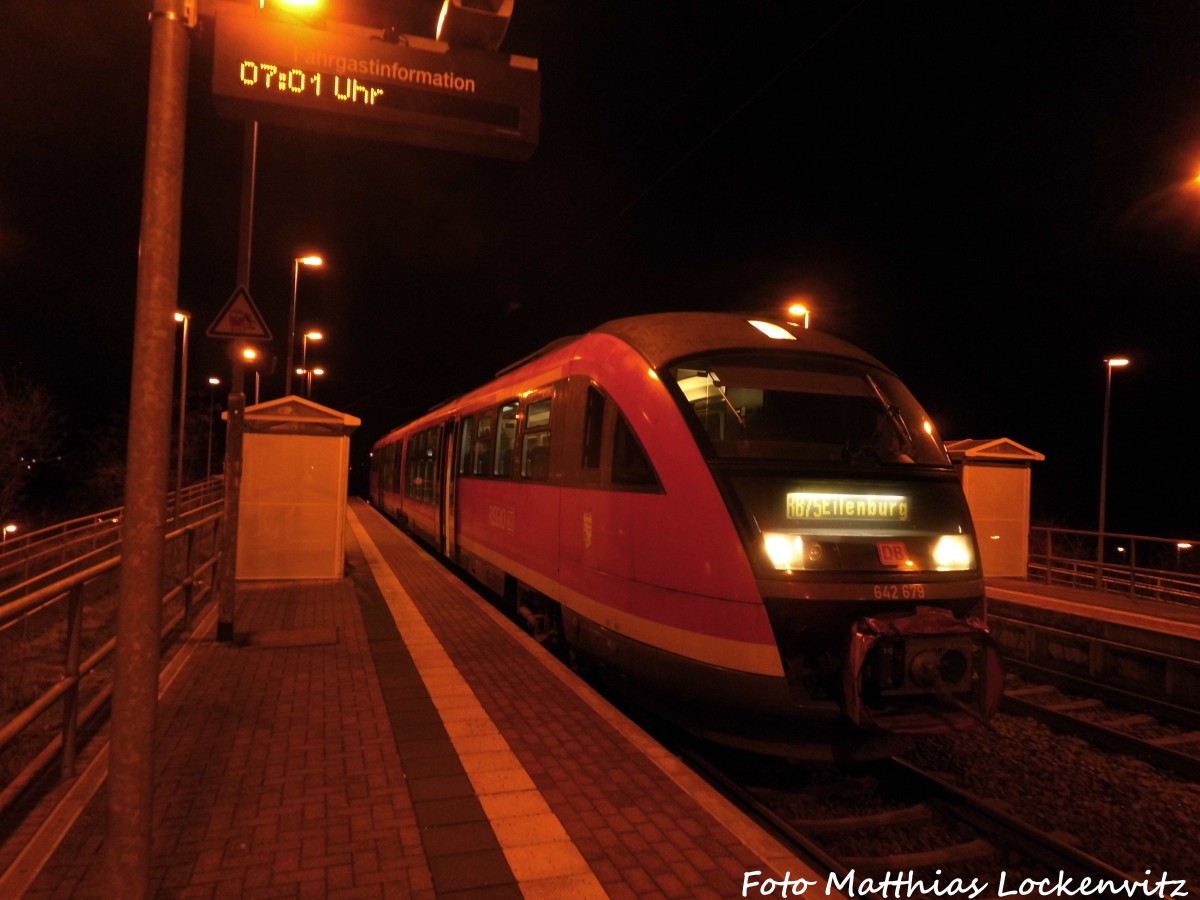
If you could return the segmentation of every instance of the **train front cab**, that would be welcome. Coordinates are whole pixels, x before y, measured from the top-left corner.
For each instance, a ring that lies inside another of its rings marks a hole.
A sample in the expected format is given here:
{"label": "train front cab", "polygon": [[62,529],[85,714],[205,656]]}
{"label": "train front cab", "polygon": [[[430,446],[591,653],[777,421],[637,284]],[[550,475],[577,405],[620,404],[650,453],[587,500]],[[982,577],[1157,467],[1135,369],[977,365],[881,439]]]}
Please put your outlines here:
{"label": "train front cab", "polygon": [[778,643],[791,703],[797,712],[812,714],[835,707],[863,733],[911,734],[970,727],[995,712],[1002,684],[999,656],[986,631],[983,583],[971,518],[960,485],[929,418],[896,376],[866,360],[791,353],[728,352],[701,355],[667,366],[671,384],[737,525]]}

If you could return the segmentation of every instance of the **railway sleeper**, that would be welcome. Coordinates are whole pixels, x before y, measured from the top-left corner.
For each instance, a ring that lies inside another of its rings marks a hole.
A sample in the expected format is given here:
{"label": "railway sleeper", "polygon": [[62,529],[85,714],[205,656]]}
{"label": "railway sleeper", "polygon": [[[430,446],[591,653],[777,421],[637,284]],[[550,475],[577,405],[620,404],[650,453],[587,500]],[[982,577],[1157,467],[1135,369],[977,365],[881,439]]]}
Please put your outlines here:
{"label": "railway sleeper", "polygon": [[967,842],[938,849],[908,853],[891,854],[882,856],[840,858],[839,861],[848,868],[870,872],[884,872],[914,869],[926,869],[960,863],[966,863],[986,860],[995,857],[995,849],[992,844],[980,837]]}
{"label": "railway sleeper", "polygon": [[1044,704],[1045,708],[1058,712],[1075,712],[1091,710],[1103,708],[1105,705],[1102,701],[1091,698],[1086,699],[1072,700],[1060,702]]}
{"label": "railway sleeper", "polygon": [[1163,747],[1178,746],[1196,743],[1200,743],[1200,732],[1193,731],[1172,735],[1167,735],[1158,737],[1144,738],[1145,742]]}
{"label": "railway sleeper", "polygon": [[794,827],[807,833],[825,833],[868,830],[893,826],[928,822],[933,820],[933,811],[922,803],[905,808],[864,815],[828,818],[790,820]]}

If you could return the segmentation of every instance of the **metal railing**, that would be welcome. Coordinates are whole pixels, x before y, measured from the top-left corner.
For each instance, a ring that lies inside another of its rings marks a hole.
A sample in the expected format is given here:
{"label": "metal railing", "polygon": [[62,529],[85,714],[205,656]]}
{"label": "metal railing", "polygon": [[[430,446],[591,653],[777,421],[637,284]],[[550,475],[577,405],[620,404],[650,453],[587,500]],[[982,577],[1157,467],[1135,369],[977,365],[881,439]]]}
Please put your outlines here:
{"label": "metal railing", "polygon": [[[115,554],[120,540],[120,524],[124,509],[120,507],[69,520],[28,533],[18,533],[0,544],[0,605],[19,592],[28,592],[34,579],[40,576],[45,583],[96,563]],[[180,493],[180,525],[223,497],[223,478],[219,476],[184,487]],[[175,511],[174,493],[168,497],[168,510]]]}
{"label": "metal railing", "polygon": [[1029,578],[1042,583],[1108,592],[1136,598],[1200,605],[1200,573],[1186,570],[1186,563],[1192,562],[1183,545],[1195,544],[1200,553],[1200,541],[1182,541],[1138,535],[1108,533],[1102,536],[1098,532],[1034,526],[1030,531]]}
{"label": "metal railing", "polygon": [[[0,604],[0,725],[0,815],[4,814],[31,784],[48,772],[56,757],[60,759],[62,778],[73,776],[80,733],[106,709],[111,693],[110,662],[116,644],[115,629],[117,574],[121,563],[119,539],[108,557],[98,560],[94,553],[86,553],[87,565],[65,565],[66,573]],[[161,597],[164,641],[190,630],[194,611],[211,593],[220,549],[221,502],[193,506],[166,537],[163,591]],[[59,537],[87,530],[59,531]]]}

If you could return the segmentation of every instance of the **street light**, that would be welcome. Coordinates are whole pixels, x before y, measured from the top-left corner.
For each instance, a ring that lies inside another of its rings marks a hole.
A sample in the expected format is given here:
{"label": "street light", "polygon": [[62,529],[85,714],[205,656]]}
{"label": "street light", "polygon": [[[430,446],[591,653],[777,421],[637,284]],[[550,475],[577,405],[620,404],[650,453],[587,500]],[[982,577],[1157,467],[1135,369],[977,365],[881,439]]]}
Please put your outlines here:
{"label": "street light", "polygon": [[303,336],[302,351],[302,358],[301,369],[307,370],[307,344],[310,340],[315,341],[319,341],[323,339],[323,333],[314,330],[305,333]]}
{"label": "street light", "polygon": [[8,536],[14,533],[18,530],[18,525],[10,523],[5,525],[2,530],[2,534],[3,536],[0,542],[6,542]]}
{"label": "street light", "polygon": [[319,267],[323,265],[323,258],[317,255],[309,255],[293,259],[293,285],[289,323],[289,332],[286,375],[285,396],[291,395],[292,377],[294,362],[295,324],[296,317],[299,269],[301,265],[313,267]]}
{"label": "street light", "polygon": [[186,418],[186,397],[190,314],[177,310],[173,316],[176,322],[182,323],[182,343],[180,377],[179,412],[175,488],[174,518],[177,522],[179,517],[182,491],[185,426]]}
{"label": "street light", "polygon": [[1121,357],[1105,359],[1106,369],[1106,381],[1103,420],[1099,497],[1097,556],[1098,569],[1097,574],[1098,584],[1103,585],[1103,575],[1104,547],[1106,523],[1106,496],[1109,428],[1112,376],[1113,369],[1129,365],[1130,359]]}
{"label": "street light", "polygon": [[210,389],[210,404],[208,420],[208,438],[206,472],[206,481],[211,478],[212,468],[213,432],[213,424],[215,408],[215,389],[221,382],[218,377],[209,377],[208,382]]}
{"label": "street light", "polygon": [[[243,347],[240,352],[243,366],[257,363],[258,353],[253,347]],[[259,404],[260,371],[256,365],[255,372],[255,392],[254,405]]]}
{"label": "street light", "polygon": [[319,377],[325,375],[325,370],[320,367],[316,367],[310,370],[306,370],[306,376],[307,380],[306,389],[306,397],[311,398],[312,380],[313,376],[315,375]]}
{"label": "street light", "polygon": [[1193,544],[1189,542],[1176,542],[1176,569],[1181,571],[1181,554],[1183,551],[1192,549]]}
{"label": "street light", "polygon": [[788,315],[798,318],[802,317],[805,329],[809,329],[811,310],[806,305],[799,303],[792,303],[787,310]]}

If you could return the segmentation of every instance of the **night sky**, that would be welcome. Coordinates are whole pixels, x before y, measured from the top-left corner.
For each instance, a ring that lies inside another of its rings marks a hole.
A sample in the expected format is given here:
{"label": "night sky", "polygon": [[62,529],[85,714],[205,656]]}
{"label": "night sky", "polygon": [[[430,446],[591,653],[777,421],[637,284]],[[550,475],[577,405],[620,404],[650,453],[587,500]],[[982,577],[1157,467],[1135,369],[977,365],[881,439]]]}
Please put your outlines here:
{"label": "night sky", "polygon": [[[642,3],[518,1],[503,51],[537,58],[542,75],[541,143],[529,162],[513,162],[263,126],[251,293],[275,335],[279,372],[264,381],[264,400],[281,394],[293,256],[315,249],[328,265],[301,273],[297,328],[320,327],[329,337],[309,357],[330,369],[313,398],[363,419],[352,453],[360,472],[374,438],[554,339],[623,315],[681,309],[765,311],[807,293],[816,326],[858,344],[896,369],[951,439],[1007,437],[1047,455],[1034,469],[1034,523],[1095,528],[1106,356],[1129,355],[1134,364],[1113,376],[1108,523],[1111,531],[1200,538],[1200,484],[1190,450],[1200,324],[1200,192],[1188,184],[1200,167],[1200,6],[1192,2],[925,3],[771,2]],[[148,2],[7,0],[0,7],[0,367],[47,387],[77,436],[120,420],[128,404],[149,53]],[[223,344],[203,334],[235,287],[243,123],[218,117],[212,105],[211,28],[193,37],[180,306],[193,314],[190,378],[197,402],[207,402],[207,375],[229,376]],[[439,3],[330,2],[330,16],[432,36]]]}

